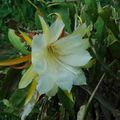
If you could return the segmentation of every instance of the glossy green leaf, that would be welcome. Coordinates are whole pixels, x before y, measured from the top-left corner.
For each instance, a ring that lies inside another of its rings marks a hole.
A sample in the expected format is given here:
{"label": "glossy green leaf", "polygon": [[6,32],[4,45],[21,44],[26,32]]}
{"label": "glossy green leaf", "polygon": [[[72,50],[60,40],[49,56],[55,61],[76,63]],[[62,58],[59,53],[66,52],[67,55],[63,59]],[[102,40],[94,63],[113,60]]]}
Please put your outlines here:
{"label": "glossy green leaf", "polygon": [[24,54],[29,54],[29,52],[25,47],[24,43],[22,43],[20,37],[19,37],[16,35],[14,30],[10,29],[9,29],[8,33],[8,37],[12,45],[20,52]]}

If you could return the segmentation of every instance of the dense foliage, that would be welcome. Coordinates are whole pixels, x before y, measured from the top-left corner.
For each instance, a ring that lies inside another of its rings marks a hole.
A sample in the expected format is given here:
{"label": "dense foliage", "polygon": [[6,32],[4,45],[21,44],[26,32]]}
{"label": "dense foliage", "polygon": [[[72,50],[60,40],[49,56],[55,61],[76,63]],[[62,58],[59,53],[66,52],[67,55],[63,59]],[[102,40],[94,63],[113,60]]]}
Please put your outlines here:
{"label": "dense foliage", "polygon": [[[18,65],[10,66],[2,66],[1,63],[9,59],[9,60],[23,56],[27,55],[31,50],[30,46],[24,42],[23,37],[19,36],[21,30],[32,38],[36,33],[41,33],[42,27],[38,15],[42,15],[47,23],[51,25],[55,19],[55,17],[50,15],[52,13],[59,13],[62,17],[63,21],[65,25],[65,33],[72,33],[76,28],[80,24],[85,23],[90,29],[84,38],[88,37],[90,45],[89,51],[92,57],[91,61],[87,65],[82,68],[85,73],[87,80],[87,85],[75,86],[74,85],[71,91],[71,94],[59,89],[57,94],[53,97],[50,98],[45,95],[40,96],[30,114],[26,118],[26,120],[91,120],[120,120],[120,93],[119,95],[120,87],[120,26],[120,0],[30,0],[1,0],[0,9],[0,74],[0,120],[19,120],[24,107],[25,100],[31,86],[30,85],[22,89],[18,89],[18,85],[21,78],[28,66],[22,63]],[[14,30],[16,34],[10,33],[10,30]],[[24,66],[21,69],[20,66]]]}

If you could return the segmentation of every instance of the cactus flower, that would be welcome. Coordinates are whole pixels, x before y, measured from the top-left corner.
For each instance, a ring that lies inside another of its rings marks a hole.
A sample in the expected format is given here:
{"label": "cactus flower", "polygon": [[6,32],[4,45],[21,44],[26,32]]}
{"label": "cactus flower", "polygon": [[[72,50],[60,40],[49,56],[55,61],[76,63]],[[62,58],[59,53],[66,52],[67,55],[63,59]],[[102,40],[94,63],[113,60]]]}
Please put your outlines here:
{"label": "cactus flower", "polygon": [[45,21],[40,15],[41,26],[42,24],[43,33],[41,34],[36,35],[33,37],[32,50],[32,59],[33,71],[37,73],[39,77],[37,85],[37,89],[40,93],[41,94],[46,94],[53,95],[57,92],[58,88],[60,88],[64,90],[70,91],[72,87],[72,85],[82,85],[86,84],[86,78],[83,71],[82,71],[81,67],[87,64],[91,58],[91,56],[87,50],[89,46],[89,44],[88,39],[81,39],[84,35],[87,28],[82,30],[81,31],[82,27],[78,27],[78,29],[72,33],[68,35],[61,38],[60,37],[62,32],[64,28],[64,24],[60,15],[58,14],[57,13],[57,18],[55,22],[49,27]]}

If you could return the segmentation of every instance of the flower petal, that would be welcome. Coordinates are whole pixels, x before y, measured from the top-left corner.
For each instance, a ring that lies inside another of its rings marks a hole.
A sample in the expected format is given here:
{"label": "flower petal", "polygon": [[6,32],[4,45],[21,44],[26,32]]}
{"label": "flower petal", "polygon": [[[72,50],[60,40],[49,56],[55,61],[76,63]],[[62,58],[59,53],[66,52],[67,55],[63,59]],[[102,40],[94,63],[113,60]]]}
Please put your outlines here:
{"label": "flower petal", "polygon": [[61,65],[60,64],[58,68],[58,65],[57,68],[52,67],[50,66],[45,73],[41,75],[39,81],[38,80],[37,90],[41,93],[39,94],[43,94],[45,93],[49,95],[47,96],[52,96],[56,94],[57,90],[58,87],[62,88],[61,89],[70,91],[72,87],[74,79],[77,78],[77,74],[73,74],[77,72],[76,71],[76,69],[72,68],[70,69],[75,70],[74,72],[72,72],[67,69]]}
{"label": "flower petal", "polygon": [[77,66],[75,67],[82,66],[83,66],[88,63],[88,61],[92,58],[89,53],[88,51],[84,50],[79,51],[79,49],[76,49],[76,52],[72,53],[74,54],[70,54],[63,56],[59,57],[62,62],[63,60],[63,62],[72,66]]}
{"label": "flower petal", "polygon": [[90,45],[88,39],[83,39],[79,36],[81,35],[75,35],[73,36],[68,36],[63,38],[59,40],[54,43],[56,47],[60,52],[61,55],[65,55],[70,54],[76,52],[76,49],[83,50],[87,49]]}
{"label": "flower petal", "polygon": [[86,64],[87,64],[87,63],[91,58],[90,54],[84,49],[87,49],[89,45],[88,40],[89,39],[80,39],[82,38],[78,35],[73,35],[75,36],[68,36],[55,42],[54,45],[55,43],[56,47],[60,52],[59,51],[60,55],[59,57],[60,61],[62,61],[64,63],[74,66],[82,66]]}
{"label": "flower petal", "polygon": [[46,23],[43,17],[39,16],[41,23],[43,31],[43,35],[47,44],[49,44],[53,42],[53,39],[51,34],[50,31],[49,27]]}
{"label": "flower petal", "polygon": [[83,24],[77,27],[77,29],[70,35],[80,35],[82,38],[89,30],[90,32],[90,27],[87,27],[85,22],[84,24],[83,22]]}
{"label": "flower petal", "polygon": [[53,86],[54,88],[55,83],[53,79],[50,74],[46,72],[45,74],[41,75],[38,81],[37,88],[37,89],[40,94],[44,94],[50,92],[48,91],[52,90]]}
{"label": "flower petal", "polygon": [[69,76],[65,75],[67,76],[63,75],[61,77],[57,79],[57,84],[61,89],[70,91],[72,87],[73,83],[73,75],[71,79],[71,76]]}
{"label": "flower petal", "polygon": [[69,36],[69,35],[65,37],[60,39],[54,43],[58,48],[60,47],[61,49],[61,47],[65,49],[66,48],[75,46],[73,47],[75,47],[81,44],[80,38],[81,39],[80,35]]}
{"label": "flower petal", "polygon": [[54,77],[56,76],[55,80],[56,78],[56,83],[61,89],[69,91],[71,90],[73,84],[76,85],[86,85],[86,78],[83,72],[80,68],[77,68],[69,66],[70,68],[70,69],[74,70],[74,72],[68,71],[70,70],[64,69],[62,66],[61,69],[58,69],[58,74],[55,74]]}
{"label": "flower petal", "polygon": [[35,52],[39,52],[44,49],[46,45],[46,41],[44,39],[43,35],[41,34],[37,35],[36,34],[33,38],[32,51]]}
{"label": "flower petal", "polygon": [[56,94],[58,90],[58,87],[55,83],[53,87],[47,94],[47,96],[55,96],[55,94]]}
{"label": "flower petal", "polygon": [[39,73],[37,74],[42,74],[46,69],[47,64],[46,63],[45,59],[41,57],[39,60],[39,56],[38,59],[37,58],[34,64],[33,62],[33,71]]}
{"label": "flower petal", "polygon": [[86,82],[86,78],[83,71],[80,69],[79,68],[79,73],[76,79],[74,79],[73,83],[74,81],[74,85],[86,85],[87,83]]}
{"label": "flower petal", "polygon": [[57,71],[53,74],[55,79],[55,81],[58,87],[59,86],[61,89],[70,91],[72,87],[73,83],[74,78],[75,80],[76,75],[67,69],[62,66],[59,66],[59,70],[58,68]]}
{"label": "flower petal", "polygon": [[57,15],[57,19],[56,20],[50,27],[50,31],[53,37],[54,41],[56,41],[58,39],[62,32],[64,27],[64,24],[60,15],[59,14],[55,14]]}
{"label": "flower petal", "polygon": [[43,35],[39,34],[40,35],[36,35],[33,39],[32,50],[32,57],[33,71],[37,72],[39,75],[41,73],[45,70],[46,66],[46,62],[44,58],[44,54],[43,56],[44,52],[44,50],[46,45],[45,41],[43,37]]}
{"label": "flower petal", "polygon": [[33,66],[31,66],[24,74],[19,83],[19,89],[24,88],[29,85],[32,81],[37,75],[37,74],[32,71]]}

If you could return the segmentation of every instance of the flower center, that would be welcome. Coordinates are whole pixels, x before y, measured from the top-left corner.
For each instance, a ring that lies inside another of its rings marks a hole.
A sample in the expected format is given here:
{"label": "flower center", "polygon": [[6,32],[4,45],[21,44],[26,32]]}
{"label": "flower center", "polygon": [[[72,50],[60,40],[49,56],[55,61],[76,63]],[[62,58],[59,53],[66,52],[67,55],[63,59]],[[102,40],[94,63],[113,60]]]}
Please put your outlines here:
{"label": "flower center", "polygon": [[58,66],[61,66],[68,70],[74,74],[77,75],[76,71],[71,67],[69,65],[62,63],[63,62],[59,60],[60,52],[60,50],[53,44],[49,44],[51,45],[48,45],[46,50],[48,51],[46,51],[47,55],[46,53],[47,58],[45,59],[49,62],[47,63],[50,63],[50,67],[52,64],[52,68],[55,68],[56,70],[60,67]]}
{"label": "flower center", "polygon": [[58,50],[54,44],[51,44],[47,46],[47,51],[51,58],[52,57],[58,58],[59,54]]}

